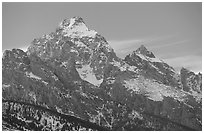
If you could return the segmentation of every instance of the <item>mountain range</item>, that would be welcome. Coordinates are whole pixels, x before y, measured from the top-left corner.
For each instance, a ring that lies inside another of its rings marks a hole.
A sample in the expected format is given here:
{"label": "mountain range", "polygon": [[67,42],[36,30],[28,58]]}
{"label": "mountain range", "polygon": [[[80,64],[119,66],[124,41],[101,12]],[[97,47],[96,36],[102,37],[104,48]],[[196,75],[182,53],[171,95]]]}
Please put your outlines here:
{"label": "mountain range", "polygon": [[123,59],[119,58],[104,37],[94,30],[89,29],[81,17],[74,17],[72,18],[63,20],[56,29],[56,31],[33,40],[25,53],[22,49],[5,50],[2,59],[2,97],[3,101],[2,118],[2,125],[3,130],[112,130],[116,131],[133,130],[202,130],[202,73],[197,74],[183,67],[178,74],[171,65],[170,66],[162,60],[157,57],[143,45],[128,55]]}

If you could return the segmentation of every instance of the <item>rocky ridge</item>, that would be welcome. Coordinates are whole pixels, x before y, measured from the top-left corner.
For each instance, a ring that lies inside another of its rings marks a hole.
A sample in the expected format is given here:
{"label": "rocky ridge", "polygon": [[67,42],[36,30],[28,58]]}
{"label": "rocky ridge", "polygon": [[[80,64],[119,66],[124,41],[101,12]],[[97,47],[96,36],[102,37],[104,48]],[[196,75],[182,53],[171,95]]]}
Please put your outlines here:
{"label": "rocky ridge", "polygon": [[[185,130],[181,125],[196,130],[202,129],[202,75],[200,74],[197,75],[185,69],[181,69],[181,74],[176,73],[173,68],[158,58],[144,46],[142,46],[132,53],[126,56],[124,60],[117,57],[115,53],[103,36],[93,30],[89,30],[81,17],[75,17],[70,19],[66,19],[60,23],[55,32],[33,40],[26,53],[19,49],[5,50],[2,60],[2,95],[3,99],[31,103],[35,105],[39,105],[64,114],[72,115],[108,128],[112,130]],[[163,124],[163,118],[178,124],[167,123]],[[158,122],[154,122],[158,119]]]}

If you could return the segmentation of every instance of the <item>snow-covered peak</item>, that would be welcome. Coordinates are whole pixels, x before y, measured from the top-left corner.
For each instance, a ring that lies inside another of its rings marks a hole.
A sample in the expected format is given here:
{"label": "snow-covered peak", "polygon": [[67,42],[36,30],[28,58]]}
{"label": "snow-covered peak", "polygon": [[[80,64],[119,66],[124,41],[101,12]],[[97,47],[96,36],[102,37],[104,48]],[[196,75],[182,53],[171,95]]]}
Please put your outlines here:
{"label": "snow-covered peak", "polygon": [[146,56],[143,54],[137,53],[139,54],[135,54],[138,56],[143,60],[145,60],[149,62],[158,62],[163,63],[163,61],[161,59],[157,58],[152,58],[148,56]]}
{"label": "snow-covered peak", "polygon": [[[146,65],[149,64],[148,66],[151,67],[147,69],[151,70],[153,68],[155,68],[160,73],[162,72],[160,72],[161,70],[159,69],[166,70],[166,68],[172,68],[165,65],[167,64],[162,60],[160,59],[155,57],[152,52],[148,51],[146,47],[143,45],[142,45],[135,51],[134,51],[130,54],[125,57],[125,59],[124,59],[126,63],[130,65],[137,66],[138,68],[142,68],[146,70],[147,68]],[[167,67],[165,68],[162,67]]]}
{"label": "snow-covered peak", "polygon": [[151,58],[155,58],[154,54],[150,51],[148,51],[146,47],[143,45],[142,45],[135,51],[133,52],[136,53],[141,54],[147,56]]}
{"label": "snow-covered peak", "polygon": [[59,26],[62,28],[69,27],[69,28],[73,27],[77,25],[84,24],[85,26],[85,24],[82,18],[80,17],[74,17],[70,19],[65,19],[61,22]]}
{"label": "snow-covered peak", "polygon": [[147,50],[147,48],[143,45],[141,45],[138,49],[132,52],[132,54],[130,54],[127,56],[133,59],[136,58],[140,57],[138,58],[142,58],[140,59],[145,60],[149,62],[158,62],[162,63],[164,62],[160,59],[155,57],[153,53],[152,52]]}
{"label": "snow-covered peak", "polygon": [[81,78],[82,79],[89,82],[90,83],[94,85],[99,86],[103,81],[102,77],[101,79],[97,79],[94,73],[93,72],[93,68],[90,67],[90,64],[87,65],[83,65],[81,68],[77,68],[77,70]]}
{"label": "snow-covered peak", "polygon": [[87,36],[85,37],[90,37],[94,38],[96,36],[97,32],[93,30],[89,30],[87,26],[86,27],[85,23],[81,17],[74,17],[70,19],[66,19],[61,22],[59,26],[59,28],[63,30],[64,34],[64,36],[68,36],[72,38],[82,37]]}

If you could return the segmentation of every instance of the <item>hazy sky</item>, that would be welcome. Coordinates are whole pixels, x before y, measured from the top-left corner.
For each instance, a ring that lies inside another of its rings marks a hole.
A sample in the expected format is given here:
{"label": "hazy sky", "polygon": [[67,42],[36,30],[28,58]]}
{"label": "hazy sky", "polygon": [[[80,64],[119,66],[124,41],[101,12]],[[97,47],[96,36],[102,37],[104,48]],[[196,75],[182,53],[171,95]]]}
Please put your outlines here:
{"label": "hazy sky", "polygon": [[43,35],[55,31],[56,27],[63,19],[78,16],[82,17],[89,28],[96,30],[99,34],[103,35],[112,47],[114,48],[117,55],[122,58],[126,55],[137,49],[142,43],[159,58],[160,58],[174,67],[178,70],[183,66],[196,72],[201,71],[202,67],[202,3],[196,3],[3,3],[2,6],[2,49],[23,48],[23,49],[29,46],[31,41],[35,38],[41,37]]}

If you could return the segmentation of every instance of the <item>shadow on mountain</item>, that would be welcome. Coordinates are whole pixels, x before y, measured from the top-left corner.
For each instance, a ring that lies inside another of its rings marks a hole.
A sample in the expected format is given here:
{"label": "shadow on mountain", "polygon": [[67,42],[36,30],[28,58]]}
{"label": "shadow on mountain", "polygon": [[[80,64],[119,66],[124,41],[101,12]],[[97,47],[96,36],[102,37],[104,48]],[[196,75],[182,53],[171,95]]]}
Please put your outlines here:
{"label": "shadow on mountain", "polygon": [[[111,129],[97,125],[97,124],[87,121],[81,119],[74,116],[62,114],[58,112],[49,109],[41,106],[28,103],[9,100],[3,100],[3,118],[2,116],[3,124],[3,130],[9,129],[10,130],[23,130],[44,131],[63,131],[67,130],[72,131],[78,131],[82,130],[87,131],[106,131],[111,130]],[[164,127],[164,125],[169,125],[174,126],[178,129],[184,130],[193,131],[194,129],[172,121],[166,118],[165,118],[147,113],[143,113],[143,115],[147,115],[150,119],[154,119],[154,124],[158,123],[158,128],[160,128],[160,126]],[[125,130],[141,130],[143,131],[154,130],[156,129],[150,127],[144,128],[146,127],[142,126],[143,122],[141,121],[135,121],[133,125],[129,124],[127,126],[121,125],[125,127],[124,131]],[[122,122],[121,120],[121,124],[125,124]]]}
{"label": "shadow on mountain", "polygon": [[3,129],[7,129],[6,128],[10,129],[10,127],[17,130],[35,130],[33,131],[50,130],[63,131],[67,130],[72,131],[78,130],[93,131],[105,131],[110,129],[103,127],[102,127],[94,123],[89,122],[70,115],[61,114],[61,113],[51,110],[41,106],[23,102],[19,102],[10,100],[3,100],[3,118],[2,116],[3,124]]}

